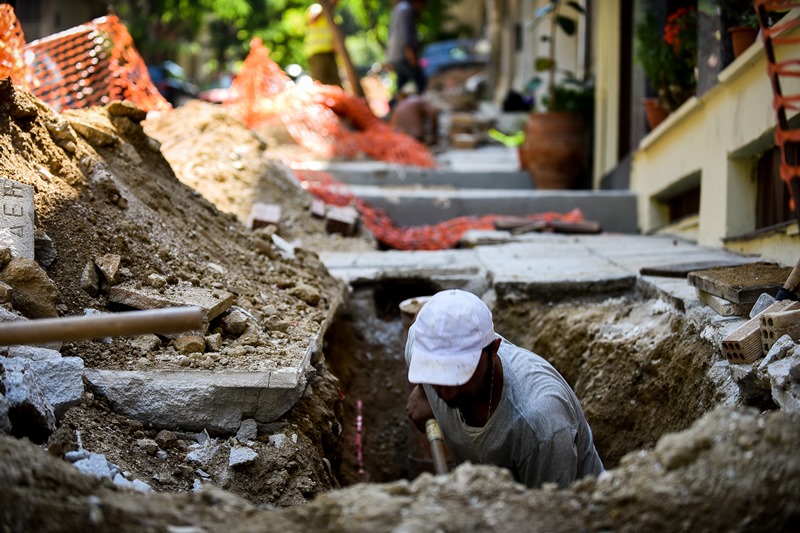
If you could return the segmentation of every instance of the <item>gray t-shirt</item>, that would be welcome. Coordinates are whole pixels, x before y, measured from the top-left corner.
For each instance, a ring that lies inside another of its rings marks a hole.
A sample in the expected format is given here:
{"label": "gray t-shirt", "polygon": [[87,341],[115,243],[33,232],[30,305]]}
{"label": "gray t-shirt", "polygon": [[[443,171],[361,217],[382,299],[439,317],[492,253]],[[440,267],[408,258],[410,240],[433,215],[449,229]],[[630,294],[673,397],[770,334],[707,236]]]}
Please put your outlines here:
{"label": "gray t-shirt", "polygon": [[[588,475],[598,475],[605,470],[594,445],[591,431],[578,400],[571,388],[555,368],[540,356],[516,346],[501,337],[502,341],[498,353],[503,365],[504,388],[498,405],[485,427],[472,427],[465,423],[458,409],[450,409],[428,384],[423,386],[448,448],[457,463],[491,464],[509,469],[516,480],[532,488],[540,486],[544,482],[554,482],[564,489],[576,480]],[[413,325],[409,332],[405,354],[407,365],[410,361],[414,338]]]}
{"label": "gray t-shirt", "polygon": [[402,0],[393,8],[391,15],[386,57],[388,63],[399,63],[405,59],[405,49],[408,45],[416,52],[419,47],[414,10],[409,2]]}

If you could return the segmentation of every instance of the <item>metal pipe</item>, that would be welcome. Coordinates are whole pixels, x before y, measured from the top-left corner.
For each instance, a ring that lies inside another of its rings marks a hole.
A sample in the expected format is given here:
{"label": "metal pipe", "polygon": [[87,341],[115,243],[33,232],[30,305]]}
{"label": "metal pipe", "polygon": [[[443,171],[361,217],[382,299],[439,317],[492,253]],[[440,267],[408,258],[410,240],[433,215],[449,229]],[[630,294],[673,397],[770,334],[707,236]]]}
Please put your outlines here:
{"label": "metal pipe", "polygon": [[447,460],[445,454],[443,439],[442,433],[437,421],[433,418],[426,421],[426,434],[430,444],[432,457],[433,461],[434,471],[436,475],[447,474],[448,472]]}
{"label": "metal pipe", "polygon": [[174,333],[201,329],[203,322],[203,313],[200,307],[192,306],[117,313],[102,315],[79,316],[0,323],[0,346],[20,345],[56,341],[68,342],[78,340],[122,336],[134,336],[149,333]]}

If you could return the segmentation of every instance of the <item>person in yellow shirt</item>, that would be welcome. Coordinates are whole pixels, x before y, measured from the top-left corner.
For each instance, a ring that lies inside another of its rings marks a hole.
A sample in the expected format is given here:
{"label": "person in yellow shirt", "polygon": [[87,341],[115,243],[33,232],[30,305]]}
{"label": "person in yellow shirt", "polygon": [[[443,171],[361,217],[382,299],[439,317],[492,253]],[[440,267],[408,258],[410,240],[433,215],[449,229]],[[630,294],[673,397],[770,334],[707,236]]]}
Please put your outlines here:
{"label": "person in yellow shirt", "polygon": [[[320,3],[314,3],[307,9],[306,14],[308,28],[306,32],[304,43],[304,51],[308,60],[312,78],[324,84],[342,86],[341,78],[339,74],[334,47],[334,33],[328,22]],[[331,9],[335,8],[339,0],[328,0]]]}

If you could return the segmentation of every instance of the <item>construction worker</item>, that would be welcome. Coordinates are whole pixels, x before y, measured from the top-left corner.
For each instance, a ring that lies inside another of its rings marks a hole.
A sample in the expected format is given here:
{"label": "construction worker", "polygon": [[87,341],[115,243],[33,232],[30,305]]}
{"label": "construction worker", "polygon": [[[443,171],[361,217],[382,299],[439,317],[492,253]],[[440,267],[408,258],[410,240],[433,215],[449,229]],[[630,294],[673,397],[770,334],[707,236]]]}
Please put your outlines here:
{"label": "construction worker", "polygon": [[[427,81],[419,61],[420,45],[417,28],[418,19],[426,4],[426,0],[400,0],[394,7],[391,14],[386,56],[387,62],[395,72],[397,93],[408,81],[414,81],[418,94],[423,94],[426,88]],[[394,107],[396,100],[396,94],[390,100],[390,108]]]}
{"label": "construction worker", "polygon": [[562,376],[542,357],[514,345],[494,332],[491,312],[480,298],[463,290],[446,290],[436,294],[422,307],[409,331],[405,354],[408,365],[408,381],[417,385],[408,397],[407,411],[410,418],[421,431],[427,420],[434,416],[441,429],[445,443],[457,463],[491,464],[509,469],[516,480],[534,489],[547,481],[565,488],[576,480],[589,475],[597,476],[605,470],[594,445],[592,434],[577,397]]}
{"label": "construction worker", "polygon": [[406,88],[398,93],[397,102],[391,114],[389,123],[393,130],[410,135],[424,144],[433,145],[438,144],[438,119],[439,111],[424,99]]}
{"label": "construction worker", "polygon": [[[323,6],[319,3],[314,3],[306,10],[307,29],[304,41],[304,51],[307,57],[312,78],[324,84],[343,86],[339,73],[334,46],[334,33],[324,13]],[[328,0],[331,11],[336,7],[338,0]]]}

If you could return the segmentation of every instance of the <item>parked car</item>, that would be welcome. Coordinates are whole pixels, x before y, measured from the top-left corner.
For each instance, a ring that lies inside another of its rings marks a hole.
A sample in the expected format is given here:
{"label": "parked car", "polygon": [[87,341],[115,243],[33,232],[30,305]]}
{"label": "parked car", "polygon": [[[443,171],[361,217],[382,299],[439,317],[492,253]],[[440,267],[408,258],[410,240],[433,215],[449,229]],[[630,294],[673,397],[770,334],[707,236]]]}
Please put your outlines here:
{"label": "parked car", "polygon": [[424,47],[420,57],[420,65],[427,77],[431,77],[440,72],[453,68],[462,68],[478,66],[485,66],[488,62],[489,43],[484,39],[453,39],[432,43]]}
{"label": "parked car", "polygon": [[199,94],[199,88],[186,77],[184,69],[176,63],[171,61],[165,61],[159,64],[148,66],[148,72],[155,86],[165,99],[171,103],[174,108],[184,104],[189,100],[197,98]]}

